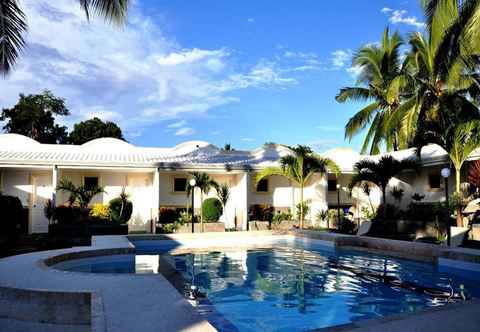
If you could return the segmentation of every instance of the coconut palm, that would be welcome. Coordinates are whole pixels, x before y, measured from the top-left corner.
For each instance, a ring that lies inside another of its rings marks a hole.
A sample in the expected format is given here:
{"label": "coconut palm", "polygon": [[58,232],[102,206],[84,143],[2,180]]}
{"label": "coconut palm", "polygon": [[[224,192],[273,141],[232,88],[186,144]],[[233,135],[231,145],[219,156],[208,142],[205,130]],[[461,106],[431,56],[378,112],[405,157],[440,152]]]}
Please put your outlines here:
{"label": "coconut palm", "polygon": [[292,153],[280,158],[280,167],[268,167],[259,172],[256,176],[255,181],[258,185],[258,181],[270,176],[282,176],[298,184],[300,188],[300,228],[303,228],[304,224],[304,213],[303,209],[304,205],[304,188],[305,186],[314,174],[326,174],[328,169],[336,173],[340,173],[339,167],[331,160],[327,158],[324,158],[316,154],[308,146],[298,145],[295,147],[288,147]]}
{"label": "coconut palm", "polygon": [[471,54],[478,54],[480,43],[478,36],[480,33],[480,21],[477,19],[480,14],[480,0],[423,0],[423,3],[429,34],[437,34],[440,30],[442,34],[441,41],[438,43],[435,63],[439,65],[441,71],[446,72],[450,71],[459,60],[468,65]]}
{"label": "coconut palm", "polygon": [[353,65],[360,68],[360,73],[357,80],[357,86],[342,88],[336,98],[338,102],[343,103],[347,101],[360,102],[369,102],[369,104],[357,112],[348,122],[345,127],[345,137],[350,140],[369,126],[361,149],[362,153],[378,154],[383,143],[389,150],[396,150],[404,146],[397,132],[392,128],[387,128],[388,119],[396,110],[400,103],[401,91],[405,84],[404,76],[400,75],[403,70],[399,50],[403,43],[398,31],[391,35],[388,28],[385,28],[381,45],[371,44],[362,47],[353,57]]}
{"label": "coconut palm", "polygon": [[[0,72],[4,75],[9,73],[23,50],[25,46],[25,41],[24,36],[28,28],[26,16],[20,7],[18,0],[0,0]],[[126,19],[126,14],[130,0],[77,0],[77,5],[80,5],[88,20],[92,13],[102,17],[107,21],[116,24],[123,24]],[[72,6],[75,2],[72,0]]]}
{"label": "coconut palm", "polygon": [[[207,173],[201,172],[191,172],[190,174],[192,178],[196,181],[195,187],[200,188],[200,195],[201,207],[200,211],[201,229],[203,233],[204,228],[203,221],[203,210],[202,208],[204,199],[204,195],[208,194],[212,188],[218,188],[218,183],[210,177]],[[187,188],[187,196],[189,196],[194,188],[189,185],[188,183]],[[193,205],[192,208],[193,211]]]}
{"label": "coconut palm", "polygon": [[398,160],[389,155],[385,155],[378,160],[378,161],[366,159],[358,161],[354,166],[355,172],[352,178],[350,185],[351,188],[360,183],[369,182],[374,184],[379,187],[382,192],[382,200],[384,217],[386,217],[386,191],[388,184],[393,177],[406,170],[418,170],[418,165],[416,160],[410,159]]}
{"label": "coconut palm", "polygon": [[222,205],[223,210],[225,218],[225,221],[227,221],[226,206],[230,198],[230,188],[227,183],[222,183],[224,184],[221,184],[216,187],[217,195],[218,198]]}
{"label": "coconut palm", "polygon": [[[428,24],[427,34],[423,34],[419,32],[412,34],[409,39],[411,50],[407,56],[406,69],[403,74],[408,82],[412,82],[405,93],[403,101],[395,113],[390,119],[389,128],[398,128],[410,144],[418,146],[418,141],[425,141],[425,137],[444,132],[449,126],[466,122],[476,119],[480,119],[480,113],[474,102],[478,97],[479,86],[478,75],[475,70],[476,60],[471,54],[476,48],[475,43],[459,37],[456,39],[451,36],[452,27],[462,21],[461,16],[465,14],[465,7],[455,0],[424,0],[424,6]],[[477,5],[476,13],[480,15]],[[462,1],[466,4],[473,1]],[[460,35],[465,36],[466,32]]]}
{"label": "coconut palm", "polygon": [[79,207],[83,209],[87,208],[92,199],[98,194],[105,193],[104,187],[98,186],[94,186],[93,188],[89,188],[84,185],[77,186],[73,184],[70,180],[65,179],[61,179],[59,184],[56,189],[62,191],[69,193],[69,197],[68,202],[69,200],[70,205],[77,203]]}

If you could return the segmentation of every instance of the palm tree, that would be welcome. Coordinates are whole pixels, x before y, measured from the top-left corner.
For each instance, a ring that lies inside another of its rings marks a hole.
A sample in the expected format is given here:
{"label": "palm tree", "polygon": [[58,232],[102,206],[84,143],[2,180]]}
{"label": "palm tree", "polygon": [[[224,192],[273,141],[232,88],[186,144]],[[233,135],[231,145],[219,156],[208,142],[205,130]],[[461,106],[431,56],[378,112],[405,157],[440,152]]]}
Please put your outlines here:
{"label": "palm tree", "polygon": [[345,137],[350,140],[369,126],[361,149],[362,153],[376,154],[380,152],[381,145],[385,144],[388,150],[396,150],[404,146],[397,131],[387,127],[388,119],[396,110],[400,103],[401,92],[405,83],[402,74],[403,69],[400,58],[399,50],[403,43],[398,31],[391,35],[388,28],[385,28],[381,45],[370,44],[362,47],[353,58],[353,65],[359,67],[361,71],[357,81],[357,86],[342,88],[336,98],[338,102],[343,103],[347,101],[359,102],[371,102],[359,111],[348,121],[345,127]]}
{"label": "palm tree", "polygon": [[[18,57],[25,47],[25,41],[24,36],[28,28],[27,20],[26,16],[20,7],[18,0],[0,0],[0,72],[4,75],[8,74],[17,61]],[[77,0],[88,20],[92,13],[100,16],[110,23],[125,24],[127,11],[130,0]]]}
{"label": "palm tree", "polygon": [[303,228],[304,224],[304,213],[303,209],[304,203],[304,188],[310,179],[315,174],[326,174],[329,169],[337,174],[340,173],[339,167],[332,160],[316,155],[308,146],[298,145],[295,147],[289,147],[291,154],[280,158],[280,167],[267,167],[257,174],[255,181],[257,183],[264,178],[271,176],[282,176],[296,183],[300,186],[300,228]]}
{"label": "palm tree", "polygon": [[[459,22],[466,23],[465,18],[467,7],[470,13],[473,9],[479,16],[478,1],[463,1],[465,7],[456,0],[424,0],[424,7],[428,24],[428,30],[426,35],[419,32],[412,34],[409,39],[411,50],[407,56],[404,80],[411,82],[404,94],[405,99],[390,119],[389,128],[397,128],[405,135],[410,145],[419,146],[418,141],[425,141],[425,136],[430,136],[434,133],[442,133],[449,126],[466,122],[476,119],[480,119],[480,113],[475,103],[478,99],[479,86],[478,75],[475,70],[478,65],[477,59],[471,55],[479,50],[478,38],[474,39],[465,37],[471,32],[468,24],[460,29]],[[477,26],[479,20],[474,20]],[[473,7],[473,2],[478,3]],[[474,45],[473,40],[478,44]]]}
{"label": "palm tree", "polygon": [[359,183],[370,182],[378,186],[382,192],[382,200],[384,217],[386,217],[387,208],[386,205],[386,189],[391,179],[403,171],[408,170],[418,170],[418,165],[416,161],[411,159],[398,160],[389,155],[385,155],[378,160],[378,161],[366,159],[358,161],[354,166],[355,172],[350,183],[350,187],[352,188]]}
{"label": "palm tree", "polygon": [[[195,187],[198,187],[200,190],[200,195],[201,207],[200,211],[201,223],[201,231],[204,232],[203,219],[203,209],[202,209],[204,198],[204,194],[208,194],[212,188],[218,188],[218,183],[211,178],[207,173],[199,172],[191,172],[190,174],[196,182]],[[187,196],[190,196],[190,194],[194,188],[192,188],[189,183],[187,186]],[[194,208],[192,205],[192,210]]]}
{"label": "palm tree", "polygon": [[56,189],[62,191],[69,193],[69,197],[68,202],[69,200],[70,205],[77,203],[81,209],[86,209],[94,196],[101,193],[105,193],[104,187],[98,186],[94,186],[93,188],[89,188],[84,185],[77,186],[73,184],[70,180],[65,179],[61,179],[59,184]]}
{"label": "palm tree", "polygon": [[220,201],[221,202],[225,217],[225,221],[227,221],[226,218],[227,220],[226,206],[230,198],[230,189],[228,185],[229,184],[224,183],[219,185],[218,186],[217,188],[216,186],[217,196]]}

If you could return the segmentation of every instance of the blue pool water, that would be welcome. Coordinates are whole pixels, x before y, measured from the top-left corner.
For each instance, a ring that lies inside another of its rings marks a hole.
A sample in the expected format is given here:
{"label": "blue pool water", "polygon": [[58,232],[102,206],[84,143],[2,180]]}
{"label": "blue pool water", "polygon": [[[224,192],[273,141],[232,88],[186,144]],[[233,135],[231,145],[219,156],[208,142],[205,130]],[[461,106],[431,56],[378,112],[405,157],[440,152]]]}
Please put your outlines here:
{"label": "blue pool water", "polygon": [[[194,253],[171,256],[171,260],[187,281],[198,286],[219,313],[234,325],[234,331],[301,331],[343,324],[363,319],[376,318],[396,313],[413,312],[430,307],[445,305],[445,301],[436,299],[423,291],[426,287],[435,291],[444,290],[447,294],[451,286],[457,294],[463,284],[467,296],[480,297],[479,277],[470,273],[467,277],[439,271],[434,265],[351,251],[336,251],[321,247],[307,249],[303,246],[282,245],[271,249],[259,249]],[[149,255],[124,255],[76,260],[62,263],[55,267],[72,271],[128,273],[156,273],[157,252]]]}

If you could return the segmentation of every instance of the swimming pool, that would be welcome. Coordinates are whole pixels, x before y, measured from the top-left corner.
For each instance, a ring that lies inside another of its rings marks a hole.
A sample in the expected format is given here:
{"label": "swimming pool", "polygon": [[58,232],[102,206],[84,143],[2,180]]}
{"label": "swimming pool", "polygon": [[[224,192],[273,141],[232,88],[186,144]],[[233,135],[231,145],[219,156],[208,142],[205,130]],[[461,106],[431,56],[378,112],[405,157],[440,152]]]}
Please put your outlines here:
{"label": "swimming pool", "polygon": [[[452,288],[458,299],[462,295],[480,297],[479,275],[460,276],[450,273],[440,272],[434,265],[358,252],[340,250],[319,246],[289,245],[282,243],[272,248],[259,248],[235,250],[207,251],[166,256],[188,283],[196,285],[206,296],[217,312],[233,324],[235,331],[302,331],[344,324],[364,319],[383,317],[394,313],[413,312],[426,308],[445,305]],[[156,251],[150,252],[145,247],[141,255],[121,255],[73,260],[56,264],[56,268],[72,271],[104,273],[157,273],[161,252]]]}

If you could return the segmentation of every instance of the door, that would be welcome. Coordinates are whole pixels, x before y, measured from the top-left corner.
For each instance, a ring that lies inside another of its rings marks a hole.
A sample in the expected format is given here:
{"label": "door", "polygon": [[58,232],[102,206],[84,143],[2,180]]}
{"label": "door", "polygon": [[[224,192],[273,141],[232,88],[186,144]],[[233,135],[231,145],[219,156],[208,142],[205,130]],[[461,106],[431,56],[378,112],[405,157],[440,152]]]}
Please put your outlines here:
{"label": "door", "polygon": [[32,175],[32,191],[30,201],[30,226],[29,233],[48,233],[48,228],[49,222],[44,213],[44,207],[47,200],[52,198],[52,183],[51,176],[47,174],[40,174],[36,175]]}
{"label": "door", "polygon": [[150,175],[140,174],[130,174],[127,181],[128,187],[127,192],[130,196],[133,206],[132,216],[129,222],[129,230],[138,231],[149,231],[150,224],[148,223],[151,218],[151,213],[153,200],[152,189],[152,181]]}

